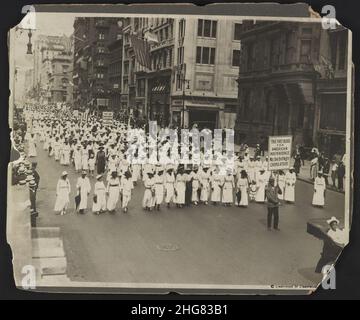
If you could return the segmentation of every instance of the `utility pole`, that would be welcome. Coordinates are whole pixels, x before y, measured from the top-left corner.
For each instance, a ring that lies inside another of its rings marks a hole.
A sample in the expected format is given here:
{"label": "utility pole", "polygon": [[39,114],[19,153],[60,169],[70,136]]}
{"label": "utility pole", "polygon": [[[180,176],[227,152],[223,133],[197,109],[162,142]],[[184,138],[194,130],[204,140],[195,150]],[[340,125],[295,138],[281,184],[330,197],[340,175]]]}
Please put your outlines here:
{"label": "utility pole", "polygon": [[[184,130],[185,126],[185,89],[191,89],[190,88],[190,80],[185,78],[185,67],[183,70],[182,76],[179,80],[181,81],[183,91],[182,94],[182,100],[183,104],[182,109],[182,127]],[[185,87],[186,84],[186,88]]]}

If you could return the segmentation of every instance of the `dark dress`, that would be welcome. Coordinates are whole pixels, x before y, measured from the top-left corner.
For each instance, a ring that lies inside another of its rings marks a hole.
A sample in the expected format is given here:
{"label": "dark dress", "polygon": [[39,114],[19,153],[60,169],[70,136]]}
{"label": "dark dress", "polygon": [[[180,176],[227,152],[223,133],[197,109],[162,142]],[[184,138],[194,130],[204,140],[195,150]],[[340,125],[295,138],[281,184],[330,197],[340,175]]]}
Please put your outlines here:
{"label": "dark dress", "polygon": [[97,152],[96,158],[97,168],[97,172],[98,174],[102,174],[105,173],[106,159],[105,151],[101,150]]}

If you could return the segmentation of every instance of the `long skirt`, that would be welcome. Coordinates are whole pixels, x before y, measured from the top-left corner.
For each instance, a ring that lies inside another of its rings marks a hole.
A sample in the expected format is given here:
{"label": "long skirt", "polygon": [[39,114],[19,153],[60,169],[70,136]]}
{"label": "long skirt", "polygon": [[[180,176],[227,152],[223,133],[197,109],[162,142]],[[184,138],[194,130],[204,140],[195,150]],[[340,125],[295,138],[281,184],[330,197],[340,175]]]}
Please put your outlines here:
{"label": "long skirt", "polygon": [[128,205],[131,199],[131,191],[129,192],[123,192],[122,199],[122,207],[123,209],[128,207]]}
{"label": "long skirt", "polygon": [[153,207],[155,199],[154,198],[152,194],[152,193],[151,189],[147,189],[149,188],[145,189],[143,200],[143,208],[149,208]]}
{"label": "long skirt", "polygon": [[159,205],[163,202],[164,194],[164,186],[161,184],[156,184],[155,189],[155,205]]}
{"label": "long skirt", "polygon": [[112,211],[116,209],[117,203],[119,199],[119,187],[110,187],[109,190],[109,195],[107,203],[107,209],[110,211]]}
{"label": "long skirt", "polygon": [[105,192],[99,192],[96,194],[97,198],[97,203],[93,202],[92,211],[94,212],[105,211],[106,209],[106,197]]}
{"label": "long skirt", "polygon": [[295,200],[295,187],[290,185],[291,186],[287,185],[286,184],[284,195],[284,199],[285,201],[294,202]]}
{"label": "long skirt", "polygon": [[166,184],[165,185],[165,192],[166,194],[165,199],[165,203],[171,203],[169,202],[174,201],[174,185],[172,183],[168,183]]}
{"label": "long skirt", "polygon": [[239,206],[244,206],[244,207],[248,206],[249,199],[247,189],[246,187],[241,187],[240,191],[241,195],[241,200],[240,198]]}
{"label": "long skirt", "polygon": [[222,198],[222,202],[225,203],[232,203],[233,201],[233,188],[231,186],[229,187],[228,188],[225,184],[223,191]]}
{"label": "long skirt", "polygon": [[204,184],[202,187],[200,196],[200,200],[204,202],[207,202],[209,200],[209,196],[210,188],[209,184]]}
{"label": "long skirt", "polygon": [[325,204],[325,200],[324,189],[320,189],[315,192],[314,192],[313,196],[312,205],[317,206],[324,206]]}
{"label": "long skirt", "polygon": [[54,209],[54,211],[61,212],[59,211],[65,210],[67,209],[69,202],[69,193],[66,191],[59,193],[56,198]]}

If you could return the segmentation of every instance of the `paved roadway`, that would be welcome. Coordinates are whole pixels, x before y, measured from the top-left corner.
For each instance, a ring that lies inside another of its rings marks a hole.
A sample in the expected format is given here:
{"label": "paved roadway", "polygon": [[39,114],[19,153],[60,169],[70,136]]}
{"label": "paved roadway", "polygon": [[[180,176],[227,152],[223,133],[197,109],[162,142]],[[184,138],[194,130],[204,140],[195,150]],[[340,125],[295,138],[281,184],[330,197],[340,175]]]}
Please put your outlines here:
{"label": "paved roadway", "polygon": [[[333,191],[328,191],[325,210],[311,207],[312,185],[298,180],[296,188],[296,205],[285,205],[280,208],[280,232],[266,230],[266,206],[252,202],[247,209],[206,206],[201,206],[183,209],[173,208],[169,210],[165,207],[159,212],[146,213],[140,208],[143,192],[142,184],[136,187],[127,215],[119,211],[116,215],[106,214],[95,216],[90,211],[84,215],[74,214],[74,191],[77,177],[72,166],[64,167],[47,156],[40,145],[38,149],[38,170],[41,178],[37,204],[40,215],[38,226],[57,226],[61,227],[68,264],[68,275],[73,281],[158,283],[270,285],[268,284],[297,285],[312,285],[320,279],[313,271],[321,252],[322,242],[306,233],[306,223],[308,219],[343,215],[344,195]],[[62,170],[67,170],[72,187],[70,213],[64,216],[55,215],[53,211],[56,184]],[[168,246],[173,250],[162,250]]]}

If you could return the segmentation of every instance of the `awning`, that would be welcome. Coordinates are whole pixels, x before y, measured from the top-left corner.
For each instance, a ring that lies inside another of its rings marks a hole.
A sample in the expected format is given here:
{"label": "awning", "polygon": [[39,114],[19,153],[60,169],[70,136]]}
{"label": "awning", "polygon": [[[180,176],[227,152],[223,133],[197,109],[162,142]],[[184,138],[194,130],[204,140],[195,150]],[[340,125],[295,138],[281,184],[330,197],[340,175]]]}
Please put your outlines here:
{"label": "awning", "polygon": [[169,83],[165,82],[158,82],[152,87],[151,92],[154,93],[169,93],[170,91]]}

